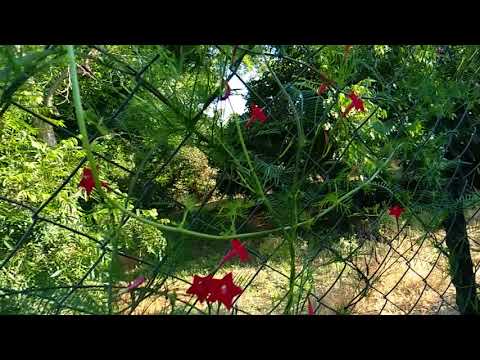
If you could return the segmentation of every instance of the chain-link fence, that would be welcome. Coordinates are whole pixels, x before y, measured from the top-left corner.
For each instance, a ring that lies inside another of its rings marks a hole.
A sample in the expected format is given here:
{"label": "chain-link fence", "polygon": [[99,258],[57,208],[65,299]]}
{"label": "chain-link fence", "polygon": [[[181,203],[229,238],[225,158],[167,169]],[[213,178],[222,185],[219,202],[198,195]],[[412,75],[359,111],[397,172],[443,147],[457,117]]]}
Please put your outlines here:
{"label": "chain-link fence", "polygon": [[[249,251],[250,261],[235,268],[232,277],[243,293],[234,298],[232,312],[199,300],[187,291],[192,285],[192,275],[178,270],[175,260],[185,243],[194,241],[199,228],[212,237],[220,235],[215,220],[224,209],[214,207],[205,218],[205,209],[232,197],[220,189],[233,185],[231,175],[223,172],[203,195],[201,203],[188,211],[187,222],[171,226],[183,230],[168,237],[168,251],[154,261],[119,250],[113,242],[115,230],[98,238],[45,214],[44,211],[81,172],[87,165],[87,157],[83,158],[51,195],[39,208],[17,200],[4,191],[0,201],[29,214],[30,224],[10,249],[1,255],[0,269],[14,278],[21,268],[9,269],[11,261],[28,242],[34,241],[37,227],[46,223],[98,245],[99,255],[75,282],[47,288],[0,288],[3,301],[20,302],[26,299],[37,306],[38,312],[59,314],[76,313],[87,314],[104,313],[83,308],[75,300],[101,293],[110,313],[127,314],[226,314],[279,314],[286,313],[345,314],[444,314],[473,312],[472,297],[476,299],[475,278],[479,265],[475,201],[465,205],[467,194],[476,194],[472,178],[479,166],[469,158],[473,137],[460,140],[459,130],[473,115],[463,108],[444,148],[457,163],[441,192],[452,195],[456,205],[448,205],[446,219],[438,226],[433,218],[428,224],[420,206],[397,205],[397,217],[393,206],[400,203],[396,193],[403,190],[381,176],[399,147],[390,146],[390,152],[379,153],[365,133],[381,106],[359,113],[357,123],[340,116],[335,119],[349,135],[336,143],[333,155],[326,159],[301,144],[299,139],[315,139],[320,132],[325,145],[331,144],[328,131],[323,128],[338,101],[331,101],[329,110],[314,116],[316,128],[301,127],[308,101],[323,102],[322,91],[300,96],[287,84],[283,84],[273,69],[267,71],[280,90],[271,99],[265,99],[251,83],[242,79],[239,69],[245,56],[264,59],[273,58],[300,66],[295,75],[299,79],[308,71],[318,75],[319,81],[330,88],[335,100],[349,92],[332,82],[317,67],[315,59],[326,47],[305,48],[309,62],[275,52],[259,52],[246,47],[236,47],[233,55],[220,47],[215,48],[225,55],[226,66],[220,77],[227,84],[232,79],[238,79],[268,116],[267,125],[283,124],[286,120],[279,117],[278,103],[283,100],[290,111],[285,116],[292,125],[283,128],[281,137],[287,134],[292,143],[283,145],[282,150],[294,149],[290,160],[297,170],[292,176],[297,198],[292,202],[277,203],[275,195],[282,192],[282,188],[262,178],[255,182],[255,168],[263,160],[249,148],[253,136],[267,136],[276,132],[260,126],[252,130],[244,126],[249,120],[237,115],[233,134],[240,133],[236,141],[247,150],[247,154],[239,150],[243,157],[233,156],[231,160],[243,175],[250,174],[252,178],[244,182],[250,186],[253,205],[225,240],[210,240],[222,244],[226,253],[217,253],[218,265],[207,270],[212,277],[227,273],[222,259],[230,250],[230,239],[239,238]],[[198,112],[186,116],[159,89],[143,77],[159,58],[158,54],[141,67],[130,65],[100,46],[91,46],[109,67],[130,77],[135,83],[116,111],[108,115],[109,124],[119,120],[139,91],[147,93],[157,102],[181,119],[188,118],[188,128],[174,150],[162,156],[162,163],[144,177],[138,177],[144,169],[129,169],[113,160],[111,156],[95,151],[94,155],[99,164],[108,163],[130,179],[129,193],[125,200],[134,209],[118,218],[112,228],[120,229],[130,221],[141,221],[132,215],[153,190],[159,175],[168,170],[182,149],[202,137],[197,130],[208,128],[213,118],[205,116],[205,111],[221,103],[230,106],[228,96],[220,101],[218,89],[205,100]],[[145,281],[137,286],[126,285],[120,281],[97,282],[94,275],[100,263],[113,261],[113,255],[145,270]],[[350,188],[340,188],[338,168],[353,148],[375,165],[368,178],[347,168],[348,180],[354,183]],[[22,110],[37,120],[50,125],[59,133],[80,140],[80,136],[22,104],[12,95],[3,97],[2,114],[10,107]],[[435,138],[442,120],[438,118],[411,151],[411,161],[403,167],[403,173],[418,171],[415,160]],[[373,212],[365,206],[367,194],[382,194]],[[410,199],[424,198],[425,189],[418,185],[409,187]],[[277,159],[267,164],[272,169],[283,166],[285,160]],[[208,147],[224,146],[213,135],[208,141]],[[243,231],[253,223],[262,222],[254,232]],[[143,160],[144,167],[153,159],[153,150]],[[356,201],[355,213],[342,208]],[[403,123],[399,122],[397,134],[408,132]],[[297,204],[292,209],[280,209],[286,204]],[[92,142],[101,135],[97,132],[89,137]],[[177,201],[176,205],[185,211],[186,205]],[[307,179],[307,174],[316,173],[316,179]],[[135,198],[131,195],[133,189],[140,189]],[[330,193],[338,194],[328,203]],[[294,218],[284,218],[285,211]],[[47,265],[50,253],[45,251]],[[389,142],[397,144],[393,136]],[[298,184],[307,184],[303,189]]]}

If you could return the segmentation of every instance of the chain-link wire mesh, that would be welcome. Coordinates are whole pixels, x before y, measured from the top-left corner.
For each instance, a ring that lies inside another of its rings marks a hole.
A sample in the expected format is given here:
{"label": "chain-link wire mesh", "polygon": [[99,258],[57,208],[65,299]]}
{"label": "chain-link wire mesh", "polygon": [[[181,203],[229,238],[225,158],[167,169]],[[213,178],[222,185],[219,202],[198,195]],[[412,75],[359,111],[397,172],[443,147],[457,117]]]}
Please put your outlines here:
{"label": "chain-link wire mesh", "polygon": [[[457,217],[462,217],[467,229],[467,252],[472,254],[474,276],[478,273],[479,263],[475,202],[467,208],[461,205],[461,211],[453,211],[444,228],[434,225],[436,218],[427,223],[420,207],[406,206],[406,212],[396,219],[388,214],[389,206],[399,203],[396,186],[382,179],[382,172],[397,149],[391,146],[389,154],[372,150],[364,129],[373,127],[371,123],[381,106],[377,105],[355,123],[336,118],[349,133],[345,142],[337,144],[335,155],[327,163],[309,149],[292,145],[296,152],[292,159],[302,158],[304,169],[313,168],[318,175],[315,190],[308,194],[302,193],[298,208],[288,210],[295,215],[293,223],[282,217],[284,211],[275,205],[269,210],[262,196],[271,195],[269,202],[275,201],[275,193],[280,191],[274,181],[263,181],[263,195],[257,191],[255,200],[242,222],[234,227],[234,234],[242,234],[252,221],[263,222],[260,227],[269,234],[258,240],[254,238],[244,240],[252,261],[234,268],[234,281],[243,291],[234,301],[232,311],[201,302],[185,291],[192,285],[193,273],[187,274],[179,270],[176,260],[183,250],[183,245],[196,239],[183,233],[167,234],[168,251],[154,261],[116,249],[112,240],[127,223],[140,221],[125,213],[113,220],[112,231],[97,237],[44,213],[70,182],[75,182],[88,160],[83,158],[51,195],[39,208],[17,200],[14,196],[0,195],[0,201],[29,215],[30,224],[9,251],[1,254],[0,269],[14,278],[21,268],[10,268],[12,259],[30,242],[35,241],[35,234],[40,224],[48,224],[75,235],[74,241],[95,243],[99,249],[95,260],[84,266],[85,270],[75,282],[47,288],[0,288],[0,296],[4,302],[29,303],[40,314],[94,314],[98,313],[139,314],[181,313],[186,314],[283,314],[304,314],[308,311],[317,314],[446,314],[466,312],[459,308],[457,271],[449,258],[456,256],[448,246],[449,235],[458,224]],[[166,118],[172,114],[180,119],[188,119],[188,127],[182,130],[182,138],[172,152],[162,155],[162,163],[155,163],[155,170],[140,177],[158,149],[154,146],[142,161],[141,168],[130,169],[114,161],[108,153],[93,152],[99,164],[107,163],[130,178],[129,192],[124,201],[135,212],[152,191],[159,176],[171,167],[172,163],[194,138],[202,138],[197,129],[208,127],[212,118],[205,116],[205,110],[220,104],[218,90],[209,95],[197,111],[186,115],[186,109],[179,110],[175,102],[144,77],[161,55],[156,55],[142,66],[130,65],[101,46],[87,46],[82,48],[97,51],[103,60],[99,66],[107,66],[132,78],[135,83],[116,110],[107,116],[110,124],[122,121],[122,115],[139,93],[153,102],[162,103]],[[246,47],[236,47],[237,59],[221,47],[216,47],[225,57],[224,72],[216,75],[227,83],[234,78],[238,79],[269,116],[268,124],[284,123],[275,108],[280,98],[285,100],[291,110],[288,116],[294,120],[302,108],[289,84],[282,84],[275,71],[269,68],[273,83],[277,82],[280,90],[272,99],[266,99],[238,72],[245,56],[264,59],[276,58],[299,65],[304,69],[295,74],[300,80],[306,71],[312,71],[324,80],[324,75],[316,66],[315,59],[325,47],[316,47],[314,51],[307,46],[301,47],[311,61],[299,60],[280,53],[258,52]],[[175,204],[188,219],[180,227],[218,236],[219,230],[215,221],[224,208],[214,208],[213,216],[205,217],[204,210],[230,196],[219,188],[232,185],[231,178],[225,171],[202,196],[200,204],[193,210],[180,201]],[[342,189],[331,205],[323,202],[338,184],[338,167],[353,148],[376,165],[369,178],[358,177],[352,189]],[[126,292],[127,285],[120,281],[98,281],[96,273],[103,262],[111,263],[113,254],[143,269],[146,276],[145,284]],[[478,165],[470,166],[469,173],[464,173],[463,163],[459,161],[441,192],[451,193],[454,186],[460,203],[470,194],[475,194],[474,186],[469,182]],[[354,214],[341,211],[343,202],[348,203],[366,188],[387,194],[374,214],[360,205]],[[55,131],[80,140],[79,136],[17,101],[14,94],[2,103],[2,112],[8,112],[7,106],[23,111],[38,120],[54,127]],[[435,138],[442,119],[438,119],[411,152],[411,160],[402,172],[415,171],[415,160]],[[208,268],[209,275],[216,276],[228,272],[220,260],[230,249],[230,240],[211,240],[223,244],[224,253],[217,253],[219,266]],[[457,146],[458,130],[471,115],[462,108],[462,115],[452,130],[446,148]],[[318,124],[324,124],[341,95],[347,95],[346,89],[332,86],[335,100],[330,103],[330,110],[315,118]],[[462,148],[453,154],[456,159],[463,159],[474,137],[462,142]],[[89,297],[100,297],[105,305],[93,310],[88,308]],[[411,199],[420,199],[426,191],[418,186],[409,189]],[[299,140],[299,127],[292,126],[285,130],[291,139]],[[302,219],[313,218],[317,219],[304,227],[291,227]],[[245,139],[251,136],[243,126],[248,120],[238,117]],[[250,172],[246,158],[234,165],[246,169],[243,174]],[[302,130],[308,140],[316,136],[313,128]],[[213,135],[208,141],[208,146],[223,146]],[[268,164],[270,170],[283,165],[278,159]],[[263,161],[251,151],[251,159],[257,164]],[[91,142],[103,135],[97,132],[90,138]],[[297,183],[306,183],[308,179],[294,179]],[[212,119],[219,119],[216,107]],[[317,223],[333,213],[326,222]],[[46,250],[46,264],[51,254]],[[314,101],[323,99],[317,93]]]}

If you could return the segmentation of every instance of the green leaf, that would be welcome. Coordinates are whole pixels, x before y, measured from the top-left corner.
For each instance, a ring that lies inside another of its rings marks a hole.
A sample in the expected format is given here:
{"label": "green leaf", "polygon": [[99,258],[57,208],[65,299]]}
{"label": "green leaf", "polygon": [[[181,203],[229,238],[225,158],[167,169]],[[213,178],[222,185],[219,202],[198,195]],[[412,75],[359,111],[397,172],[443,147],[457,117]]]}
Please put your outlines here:
{"label": "green leaf", "polygon": [[64,269],[60,269],[56,271],[49,277],[53,278],[56,278],[58,276],[62,273]]}
{"label": "green leaf", "polygon": [[14,246],[9,243],[6,239],[4,239],[4,243],[8,250],[10,250],[10,251],[14,249]]}

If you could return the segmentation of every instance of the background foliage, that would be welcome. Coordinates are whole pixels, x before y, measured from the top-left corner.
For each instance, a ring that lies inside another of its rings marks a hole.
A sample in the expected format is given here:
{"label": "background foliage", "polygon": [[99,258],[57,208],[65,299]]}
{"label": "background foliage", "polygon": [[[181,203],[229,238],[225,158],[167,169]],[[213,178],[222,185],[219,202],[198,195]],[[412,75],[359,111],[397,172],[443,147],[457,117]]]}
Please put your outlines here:
{"label": "background foliage", "polygon": [[[457,293],[456,305],[462,313],[477,312],[476,291],[467,294],[457,291],[467,282],[475,284],[475,269],[472,263],[464,215],[475,211],[478,205],[478,177],[479,51],[477,46],[248,46],[119,45],[75,47],[81,98],[100,178],[110,186],[105,196],[135,214],[134,218],[104,199],[98,190],[89,198],[78,185],[86,163],[72,99],[71,76],[63,46],[17,45],[0,47],[0,239],[0,307],[2,313],[113,313],[123,311],[115,292],[139,275],[147,276],[148,286],[137,289],[141,298],[165,293],[173,304],[181,298],[164,289],[170,278],[182,275],[186,279],[198,271],[212,272],[234,235],[248,233],[246,241],[256,263],[265,265],[268,259],[284,259],[286,277],[284,313],[292,314],[304,312],[306,296],[315,292],[315,272],[322,267],[312,261],[321,254],[326,262],[345,264],[362,251],[365,237],[374,246],[400,238],[404,227],[424,235],[420,244],[428,237],[439,254],[447,259]],[[227,80],[238,77],[246,88],[246,107],[225,118],[219,108],[231,106],[231,99],[220,101]],[[245,128],[252,103],[263,107],[269,121]],[[353,92],[364,101],[365,112],[353,110],[345,118],[341,115],[351,102],[347,94]],[[388,209],[396,203],[407,209],[400,223],[388,215]],[[220,241],[203,238],[182,230],[224,237]],[[169,313],[191,312],[191,308],[172,305]],[[352,295],[352,302],[335,310],[340,313],[351,311],[356,295]],[[238,283],[246,290],[251,283],[239,274]],[[431,234],[443,230],[446,243]],[[329,86],[324,93],[317,92],[321,83]],[[373,283],[359,290],[362,298]],[[269,235],[256,236],[256,232],[273,230]],[[162,225],[176,227],[181,232],[169,231]],[[183,303],[194,304],[194,299],[185,298]],[[131,311],[141,303],[132,300]],[[255,73],[248,82],[242,78]]]}

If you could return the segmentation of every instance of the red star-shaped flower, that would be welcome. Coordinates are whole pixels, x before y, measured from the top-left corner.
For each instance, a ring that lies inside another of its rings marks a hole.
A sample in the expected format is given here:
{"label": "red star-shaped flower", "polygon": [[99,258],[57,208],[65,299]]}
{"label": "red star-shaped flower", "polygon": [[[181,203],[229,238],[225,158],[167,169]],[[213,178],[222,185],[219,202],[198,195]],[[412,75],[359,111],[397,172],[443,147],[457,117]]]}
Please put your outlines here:
{"label": "red star-shaped flower", "polygon": [[241,262],[245,262],[249,260],[249,255],[248,251],[242,243],[237,239],[233,239],[231,242],[232,247],[227,254],[223,257],[222,262],[222,264],[231,259],[237,256],[239,256]]}
{"label": "red star-shaped flower", "polygon": [[259,106],[254,103],[252,103],[250,109],[250,118],[248,122],[246,123],[246,127],[248,128],[257,120],[258,120],[262,123],[266,123],[267,117],[263,111],[262,108],[258,107]]}
{"label": "red star-shaped flower", "polygon": [[[92,171],[90,168],[86,167],[83,170],[81,181],[80,180],[79,187],[80,187],[84,188],[87,194],[89,197],[91,193],[95,187],[95,184]],[[109,189],[108,183],[105,181],[101,181],[101,186],[106,188]]]}
{"label": "red star-shaped flower", "polygon": [[328,89],[328,85],[324,83],[321,83],[317,91],[317,94],[320,95],[324,94]]}
{"label": "red star-shaped flower", "polygon": [[348,96],[351,99],[353,107],[357,110],[363,112],[364,110],[364,104],[362,100],[352,91]]}
{"label": "red star-shaped flower", "polygon": [[208,275],[205,277],[194,275],[193,282],[192,286],[186,291],[186,293],[194,295],[196,295],[199,301],[202,303],[205,301],[211,292],[212,282],[213,280],[212,275]]}
{"label": "red star-shaped flower", "polygon": [[89,196],[95,186],[95,185],[92,172],[90,168],[84,168],[83,171],[81,180],[79,184],[79,187],[83,187],[85,190],[88,196]]}
{"label": "red star-shaped flower", "polygon": [[360,98],[359,98],[353,91],[348,94],[348,98],[352,101],[348,106],[343,114],[344,117],[350,112],[352,108],[354,108],[358,111],[360,111],[364,112],[364,104],[362,99]]}
{"label": "red star-shaped flower", "polygon": [[232,307],[232,299],[242,293],[242,289],[233,283],[233,276],[231,272],[230,272],[221,279],[212,279],[210,284],[211,286],[211,293],[207,300],[207,301],[212,302],[218,301],[223,304],[229,311]]}
{"label": "red star-shaped flower", "polygon": [[398,219],[405,210],[405,209],[398,205],[395,205],[389,209],[389,215],[393,216]]}

